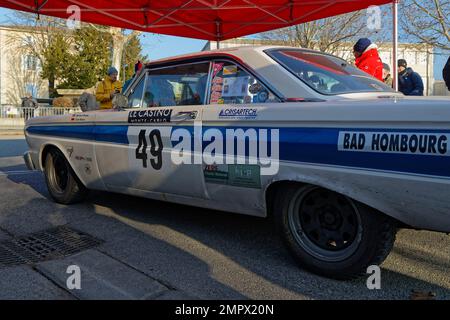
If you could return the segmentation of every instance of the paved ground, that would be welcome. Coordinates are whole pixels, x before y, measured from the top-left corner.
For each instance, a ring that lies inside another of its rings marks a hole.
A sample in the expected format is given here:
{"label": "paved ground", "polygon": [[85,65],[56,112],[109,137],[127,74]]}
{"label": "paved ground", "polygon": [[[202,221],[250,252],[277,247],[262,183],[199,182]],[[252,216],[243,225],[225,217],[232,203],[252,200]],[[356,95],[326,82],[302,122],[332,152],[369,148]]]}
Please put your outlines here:
{"label": "paved ground", "polygon": [[[100,299],[105,298],[138,299],[381,299],[409,299],[412,290],[434,292],[438,299],[450,299],[450,235],[429,232],[404,230],[398,234],[395,248],[382,267],[382,290],[367,290],[364,279],[348,282],[333,281],[305,272],[296,266],[272,230],[269,221],[248,217],[148,200],[127,196],[97,192],[92,193],[86,202],[68,207],[56,204],[49,199],[42,173],[26,172],[21,156],[27,147],[22,136],[6,135],[0,137],[0,240],[35,232],[54,226],[67,225],[90,234],[105,241],[101,246],[61,260],[50,261],[32,266],[14,267],[0,270],[0,299]],[[66,288],[67,266],[75,264],[81,267],[82,273],[82,290],[71,290]]]}

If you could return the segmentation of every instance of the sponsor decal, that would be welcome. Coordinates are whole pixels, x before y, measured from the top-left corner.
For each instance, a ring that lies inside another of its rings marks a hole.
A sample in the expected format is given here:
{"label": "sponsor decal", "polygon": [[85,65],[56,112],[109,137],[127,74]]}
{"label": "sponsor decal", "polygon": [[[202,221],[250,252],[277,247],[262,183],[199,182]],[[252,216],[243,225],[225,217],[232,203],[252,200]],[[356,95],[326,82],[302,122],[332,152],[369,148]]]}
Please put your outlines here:
{"label": "sponsor decal", "polygon": [[218,77],[215,76],[221,71],[222,71],[222,69],[224,65],[224,63],[214,63],[213,66],[213,78],[218,79],[222,79]]}
{"label": "sponsor decal", "polygon": [[338,147],[338,151],[364,152],[389,153],[421,155],[442,156],[450,156],[450,152],[448,148],[448,143],[450,139],[450,134],[429,133],[419,132],[415,133],[389,132],[351,132],[339,131]]}
{"label": "sponsor decal", "polygon": [[239,187],[261,189],[261,173],[260,166],[256,165],[242,165],[238,164],[236,165],[206,165],[203,170],[204,174],[205,182],[209,183],[218,184],[222,184],[226,185]]}
{"label": "sponsor decal", "polygon": [[128,123],[159,123],[170,122],[172,114],[173,109],[146,109],[144,110],[138,110],[129,112],[128,119]]}
{"label": "sponsor decal", "polygon": [[268,100],[269,96],[269,93],[265,90],[260,92],[259,92],[257,96],[257,98],[258,102],[263,103],[264,103]]}
{"label": "sponsor decal", "polygon": [[87,114],[80,113],[78,114],[72,114],[70,120],[72,122],[78,122],[85,121],[89,119],[89,115]]}
{"label": "sponsor decal", "polygon": [[215,77],[212,82],[214,85],[222,85],[223,83],[223,78],[221,77]]}
{"label": "sponsor decal", "polygon": [[225,76],[229,75],[233,75],[237,74],[238,70],[237,66],[235,65],[231,65],[223,67],[223,75]]}
{"label": "sponsor decal", "polygon": [[92,162],[92,158],[90,157],[80,156],[76,155],[75,158],[75,160],[79,161],[83,161]]}
{"label": "sponsor decal", "polygon": [[71,158],[73,153],[74,149],[72,146],[68,146],[70,147],[66,147],[68,148],[66,149],[68,154],[69,154],[69,158]]}
{"label": "sponsor decal", "polygon": [[253,108],[227,108],[229,109],[224,109],[220,111],[219,115],[219,119],[256,119],[258,110]]}
{"label": "sponsor decal", "polygon": [[222,91],[222,96],[225,97],[240,97],[244,96],[248,94],[249,81],[250,77],[246,76],[242,76],[244,77],[236,77],[226,78],[224,79],[224,83]]}
{"label": "sponsor decal", "polygon": [[263,89],[262,85],[258,83],[254,83],[256,84],[252,84],[249,88],[249,92],[253,95],[257,94],[259,92]]}

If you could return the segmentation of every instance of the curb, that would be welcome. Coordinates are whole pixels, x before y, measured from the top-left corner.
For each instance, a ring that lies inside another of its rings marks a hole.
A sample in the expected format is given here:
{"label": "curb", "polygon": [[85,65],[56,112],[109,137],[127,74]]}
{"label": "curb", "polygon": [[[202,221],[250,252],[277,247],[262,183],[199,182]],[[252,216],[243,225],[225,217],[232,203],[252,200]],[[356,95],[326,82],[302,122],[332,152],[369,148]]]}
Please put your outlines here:
{"label": "curb", "polygon": [[24,131],[22,130],[15,130],[9,129],[3,130],[5,129],[0,129],[0,136],[7,136],[14,135],[19,136],[24,136]]}

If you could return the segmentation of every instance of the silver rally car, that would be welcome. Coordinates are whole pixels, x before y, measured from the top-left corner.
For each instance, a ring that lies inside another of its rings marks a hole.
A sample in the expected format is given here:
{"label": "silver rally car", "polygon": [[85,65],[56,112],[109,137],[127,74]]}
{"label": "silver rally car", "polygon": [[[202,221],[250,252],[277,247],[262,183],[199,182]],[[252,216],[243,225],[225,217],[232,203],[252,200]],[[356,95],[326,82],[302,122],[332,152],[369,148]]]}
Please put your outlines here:
{"label": "silver rally car", "polygon": [[25,131],[30,150],[24,156],[29,169],[43,170],[50,194],[57,203],[70,204],[82,200],[88,190],[103,190],[243,214],[272,218],[287,246],[301,266],[319,274],[338,279],[347,279],[366,273],[368,266],[381,263],[391,251],[397,228],[407,227],[450,233],[450,100],[445,98],[409,98],[397,93],[339,58],[318,52],[288,47],[252,47],[200,53],[152,62],[137,75],[125,93],[127,104],[115,109],[32,119],[27,122]]}

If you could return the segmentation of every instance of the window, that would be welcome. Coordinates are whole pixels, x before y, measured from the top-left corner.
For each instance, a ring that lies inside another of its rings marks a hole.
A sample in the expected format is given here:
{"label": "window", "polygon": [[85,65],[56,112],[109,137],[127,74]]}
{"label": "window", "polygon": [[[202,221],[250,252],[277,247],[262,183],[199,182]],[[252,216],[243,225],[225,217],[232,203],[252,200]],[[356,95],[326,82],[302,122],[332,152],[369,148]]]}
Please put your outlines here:
{"label": "window", "polygon": [[210,104],[246,104],[255,103],[278,102],[277,98],[261,83],[250,74],[237,65],[231,62],[219,61],[215,61],[212,68],[213,75],[211,83],[210,98]]}
{"label": "window", "polygon": [[174,106],[189,105],[200,105],[204,104],[207,83],[209,72],[210,63],[197,63],[195,64],[189,64],[165,68],[150,71],[146,81],[146,85],[144,93],[144,107]]}
{"label": "window", "polygon": [[32,55],[26,55],[23,57],[24,65],[24,69],[26,70],[33,71],[37,70],[38,64],[38,59],[36,56]]}
{"label": "window", "polygon": [[26,83],[25,88],[27,95],[31,95],[32,97],[36,98],[38,93],[36,84],[30,83]]}
{"label": "window", "polygon": [[282,49],[280,50],[273,50],[267,51],[268,54],[310,87],[322,94],[333,95],[356,92],[392,92],[391,88],[341,59],[332,56],[319,53],[302,50],[288,49]]}
{"label": "window", "polygon": [[131,108],[141,108],[142,106],[142,100],[144,85],[144,76],[135,87],[130,90],[130,94],[128,96],[128,107]]}

